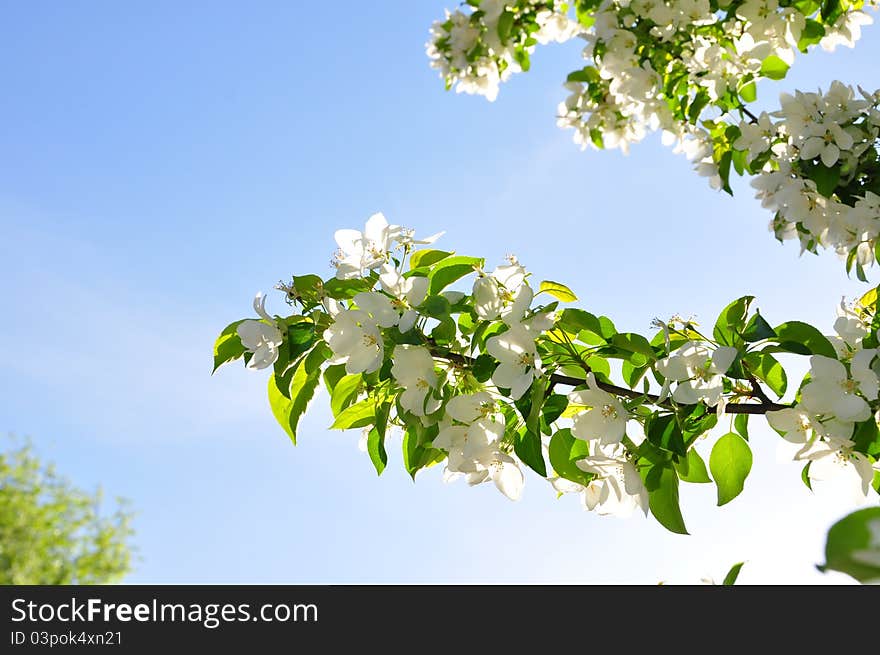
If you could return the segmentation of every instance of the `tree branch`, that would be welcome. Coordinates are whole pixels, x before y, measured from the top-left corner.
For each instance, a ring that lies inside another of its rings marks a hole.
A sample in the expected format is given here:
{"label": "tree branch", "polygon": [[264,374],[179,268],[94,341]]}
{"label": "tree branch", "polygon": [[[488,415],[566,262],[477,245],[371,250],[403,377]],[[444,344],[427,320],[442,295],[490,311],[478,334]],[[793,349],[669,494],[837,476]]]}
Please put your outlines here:
{"label": "tree branch", "polygon": [[[725,413],[732,414],[764,414],[769,411],[775,411],[790,408],[789,406],[772,402],[766,395],[754,379],[751,378],[753,396],[759,399],[761,403],[731,403],[726,406]],[[608,393],[629,398],[643,398],[656,405],[670,409],[674,409],[667,401],[661,402],[659,397],[653,394],[647,394],[631,389],[614,385],[597,380],[597,386]],[[471,366],[474,360],[463,355],[441,351],[436,348],[431,348],[431,354],[435,357],[442,359],[464,366]],[[586,380],[554,373],[549,376],[551,385],[577,386],[585,384]]]}

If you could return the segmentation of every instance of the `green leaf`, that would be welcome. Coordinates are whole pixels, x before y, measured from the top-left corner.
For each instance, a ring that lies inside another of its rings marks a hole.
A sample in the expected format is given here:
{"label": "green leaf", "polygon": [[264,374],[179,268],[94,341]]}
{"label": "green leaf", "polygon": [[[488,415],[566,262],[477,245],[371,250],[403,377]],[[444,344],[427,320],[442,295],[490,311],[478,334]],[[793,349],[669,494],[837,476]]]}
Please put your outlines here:
{"label": "green leaf", "polygon": [[600,81],[601,77],[597,69],[591,66],[588,66],[582,69],[574,71],[568,74],[566,82],[596,83]]}
{"label": "green leaf", "polygon": [[542,411],[542,416],[547,425],[551,424],[559,418],[565,410],[568,404],[568,399],[566,395],[558,394],[552,394],[544,401]]}
{"label": "green leaf", "polygon": [[330,429],[346,429],[364,427],[375,422],[376,403],[374,399],[368,398],[349,407],[342,411],[336,418]]}
{"label": "green leaf", "polygon": [[861,582],[876,581],[880,580],[880,507],[873,507],[859,510],[845,517],[833,525],[828,532],[825,550],[826,563],[819,570],[835,570],[847,574]]}
{"label": "green leaf", "polygon": [[340,379],[332,391],[330,405],[334,417],[338,416],[341,412],[350,406],[357,397],[362,381],[362,374],[354,374],[352,375],[347,375]]}
{"label": "green leaf", "polygon": [[438,294],[449,285],[461,278],[473,272],[476,267],[482,267],[484,264],[484,259],[465,256],[452,256],[442,260],[435,265],[428,276],[429,282],[429,294],[434,295]]}
{"label": "green leaf", "polygon": [[713,335],[716,341],[725,346],[737,347],[743,344],[741,334],[745,328],[745,317],[754,296],[743,296],[730,303],[719,315],[713,330]]}
{"label": "green leaf", "polygon": [[573,438],[570,428],[564,428],[554,433],[547,448],[551,467],[559,477],[584,485],[588,484],[592,480],[593,476],[580,469],[575,462],[588,456],[589,452],[587,442]]}
{"label": "green leaf", "polygon": [[341,280],[336,278],[332,278],[324,283],[323,288],[327,295],[337,300],[350,299],[359,293],[371,290],[375,282],[375,278],[371,279],[364,279],[358,278],[345,280]]}
{"label": "green leaf", "polygon": [[410,270],[430,266],[438,262],[451,256],[454,253],[438,250],[427,249],[413,252],[410,258]]}
{"label": "green leaf", "polygon": [[781,365],[771,354],[764,352],[751,352],[742,357],[742,362],[747,368],[752,373],[759,379],[765,382],[770,388],[779,397],[783,396],[787,387],[787,376],[785,370]]}
{"label": "green leaf", "polygon": [[371,429],[368,434],[367,445],[367,451],[371,460],[375,467],[378,475],[381,475],[385,468],[387,463],[387,455],[384,445],[384,440],[390,408],[390,404],[386,403],[376,408],[376,423]]}
{"label": "green leaf", "polygon": [[570,308],[562,310],[557,326],[566,332],[573,335],[577,335],[584,331],[595,334],[603,344],[606,339],[602,335],[603,329],[602,325],[597,317],[590,313],[580,309]]}
{"label": "green leaf", "polygon": [[775,332],[768,322],[757,312],[749,321],[743,331],[742,335],[745,341],[751,343],[772,338],[777,336]]}
{"label": "green leaf", "polygon": [[367,443],[367,451],[371,460],[375,467],[378,475],[381,475],[387,464],[387,454],[384,445],[384,434],[380,434],[374,426],[369,433]]}
{"label": "green leaf", "polygon": [[710,455],[709,467],[718,489],[718,506],[722,506],[732,500],[742,492],[745,480],[751,470],[752,462],[752,453],[746,441],[736,433],[728,433],[719,439],[714,446]]}
{"label": "green leaf", "polygon": [[725,577],[722,583],[723,586],[734,586],[737,579],[744,564],[744,562],[740,562],[733,565],[728,572]]}
{"label": "green leaf", "polygon": [[660,448],[677,454],[682,457],[686,456],[687,452],[682,432],[676,420],[675,415],[669,414],[654,414],[646,421],[645,428],[646,437],[651,443]]}
{"label": "green leaf", "polygon": [[642,335],[635,333],[619,333],[611,336],[610,340],[612,344],[624,350],[645,356],[642,358],[630,359],[634,366],[642,366],[656,359],[654,351],[647,339]]}
{"label": "green leaf", "polygon": [[830,198],[836,190],[840,182],[841,174],[841,168],[836,165],[831,167],[827,167],[820,161],[815,163],[803,162],[801,167],[805,176],[814,181],[818,192],[824,196]]}
{"label": "green leaf", "polygon": [[836,351],[828,339],[816,328],[808,324],[797,321],[790,321],[777,326],[774,330],[780,345],[792,352],[803,354],[816,354],[836,359]]}
{"label": "green leaf", "polygon": [[803,29],[799,40],[797,44],[798,49],[802,52],[806,52],[809,46],[819,43],[826,33],[825,27],[820,23],[812,19],[808,18]]}
{"label": "green leaf", "polygon": [[821,17],[826,24],[833,25],[837,18],[841,15],[844,10],[841,0],[822,0],[821,5]]}
{"label": "green leaf", "polygon": [[711,483],[712,481],[708,474],[704,460],[695,449],[691,448],[688,452],[686,458],[680,459],[675,463],[675,467],[681,481],[692,483]]}
{"label": "green leaf", "polygon": [[547,477],[546,465],[543,457],[541,443],[540,435],[534,433],[529,430],[522,430],[516,434],[514,441],[514,450],[516,454],[522,461],[536,472],[543,477]]}
{"label": "green leaf", "polygon": [[540,283],[539,293],[544,291],[563,302],[572,302],[578,299],[576,295],[565,285],[553,281],[545,280]]}
{"label": "green leaf", "polygon": [[332,394],[339,381],[346,376],[345,364],[339,364],[335,365],[329,366],[324,370],[323,376],[325,385],[329,393]]}
{"label": "green leaf", "polygon": [[880,433],[877,422],[872,418],[864,422],[857,424],[852,439],[854,443],[854,449],[860,452],[869,454],[876,457],[880,452]]}
{"label": "green leaf", "polygon": [[739,94],[742,100],[747,103],[753,102],[757,99],[756,86],[754,81],[749,82],[739,89]]}
{"label": "green leaf", "polygon": [[506,45],[509,39],[514,23],[514,13],[505,10],[498,19],[497,30],[500,41],[502,45]]}
{"label": "green leaf", "polygon": [[219,367],[228,362],[239,358],[244,354],[245,349],[236,331],[238,326],[247,319],[243,319],[232,323],[223,330],[215,342],[213,354],[214,358],[214,365],[212,375]]}
{"label": "green leaf", "polygon": [[651,512],[661,525],[671,532],[679,534],[688,534],[680,508],[678,486],[678,477],[673,469],[663,465],[655,465],[648,471],[645,481],[649,494],[649,505]]}
{"label": "green leaf", "polygon": [[268,393],[271,410],[276,419],[291,439],[296,445],[296,433],[299,421],[314,394],[320,379],[320,365],[315,365],[316,356],[309,367],[305,364],[298,367],[294,372],[287,395],[278,386],[278,377],[274,375],[270,376],[268,386]]}
{"label": "green leaf", "polygon": [[775,80],[780,80],[785,77],[790,66],[776,55],[769,55],[762,63],[760,74],[764,77]]}
{"label": "green leaf", "polygon": [[497,363],[492,356],[484,353],[478,356],[474,361],[472,368],[472,372],[477,381],[482,383],[488,381],[491,377],[497,365]]}
{"label": "green leaf", "polygon": [[734,427],[737,433],[741,436],[747,441],[749,440],[748,430],[748,426],[749,414],[737,414],[734,420]]}
{"label": "green leaf", "polygon": [[454,320],[451,317],[447,316],[440,320],[439,324],[432,330],[431,335],[432,339],[439,345],[445,345],[450,343],[455,339],[456,331],[456,325]]}
{"label": "green leaf", "polygon": [[451,310],[451,306],[447,298],[441,295],[433,295],[428,297],[420,306],[418,310],[422,313],[433,318],[440,319],[449,316]]}

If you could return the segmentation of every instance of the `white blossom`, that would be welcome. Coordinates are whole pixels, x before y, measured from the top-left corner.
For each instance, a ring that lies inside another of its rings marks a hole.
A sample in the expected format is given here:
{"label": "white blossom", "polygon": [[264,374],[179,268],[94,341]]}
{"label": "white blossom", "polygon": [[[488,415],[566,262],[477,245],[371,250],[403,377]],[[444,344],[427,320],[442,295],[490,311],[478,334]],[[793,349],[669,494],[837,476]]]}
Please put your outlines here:
{"label": "white blossom", "polygon": [[273,365],[278,360],[279,350],[283,342],[283,336],[277,325],[276,321],[266,312],[265,307],[266,296],[259,292],[255,297],[253,304],[254,309],[263,320],[246,319],[237,326],[236,331],[245,349],[253,355],[247,365],[251,369],[263,369]]}

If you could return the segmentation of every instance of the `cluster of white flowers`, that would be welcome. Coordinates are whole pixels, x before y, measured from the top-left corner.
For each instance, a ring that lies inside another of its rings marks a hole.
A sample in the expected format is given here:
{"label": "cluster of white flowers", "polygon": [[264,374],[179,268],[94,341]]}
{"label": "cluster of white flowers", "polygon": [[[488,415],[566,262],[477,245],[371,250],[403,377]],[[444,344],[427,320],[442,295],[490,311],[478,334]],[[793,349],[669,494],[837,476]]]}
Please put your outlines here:
{"label": "cluster of white flowers", "polygon": [[742,135],[733,146],[746,151],[749,159],[770,155],[763,169],[751,182],[764,206],[776,212],[770,226],[779,240],[798,238],[803,250],[815,251],[819,247],[832,248],[843,257],[852,253],[862,266],[874,262],[874,244],[880,232],[880,197],[868,188],[877,188],[876,172],[866,171],[863,164],[876,168],[876,143],[880,129],[880,93],[856,92],[853,88],[835,80],[826,94],[801,92],[781,95],[781,109],[773,114],[761,114],[755,124],[744,123],[740,127]]}
{"label": "cluster of white flowers", "polygon": [[568,41],[581,31],[581,27],[561,10],[564,3],[553,0],[531,0],[527,1],[483,0],[477,10],[446,12],[445,20],[435,22],[431,28],[431,39],[425,46],[433,68],[438,69],[448,88],[455,86],[457,92],[482,95],[492,102],[496,99],[500,83],[522,69],[521,59],[531,54],[537,44]]}
{"label": "cluster of white flowers", "polygon": [[[605,0],[594,13],[595,23],[584,37],[588,43],[582,55],[593,65],[584,71],[585,80],[571,81],[565,85],[570,94],[558,107],[557,125],[574,131],[574,141],[583,148],[618,148],[627,153],[630,144],[641,141],[650,131],[664,130],[664,140],[675,144],[692,160],[700,174],[711,178],[714,187],[720,186],[712,156],[712,140],[708,132],[694,125],[703,108],[739,91],[761,75],[763,63],[773,56],[786,67],[792,63],[807,17],[794,7],[780,7],[777,0],[747,0],[726,5],[723,11],[712,12],[709,0]],[[839,44],[851,45],[860,37],[860,26],[872,21],[866,13],[850,8],[841,15],[834,27],[827,29],[821,43],[828,50]],[[687,101],[690,121],[676,115],[674,109],[680,96]],[[695,107],[701,89],[706,103]],[[721,113],[732,108],[727,101]]]}
{"label": "cluster of white flowers", "polygon": [[433,443],[435,447],[441,448],[448,453],[444,479],[449,482],[464,474],[469,485],[474,485],[491,480],[502,493],[513,501],[520,497],[524,483],[523,475],[517,459],[507,452],[502,446],[506,426],[504,417],[490,393],[483,392],[453,397],[446,406],[439,433]]}
{"label": "cluster of white flowers", "polygon": [[631,416],[617,397],[599,388],[593,373],[586,375],[587,389],[574,391],[568,395],[569,406],[585,410],[574,413],[571,431],[573,436],[588,443],[589,455],[575,462],[578,468],[594,476],[588,484],[584,485],[562,478],[550,478],[555,489],[561,493],[579,493],[585,509],[604,515],[629,516],[637,508],[648,514],[648,492],[622,441],[627,431],[628,421],[631,428],[630,438],[638,445],[644,438],[640,424],[630,420]]}
{"label": "cluster of white flowers", "polygon": [[[499,321],[505,329],[486,340],[485,351],[498,361],[490,382],[474,393],[454,396],[444,404],[443,388],[449,383],[456,388],[458,371],[445,361],[436,361],[425,338],[425,345],[396,344],[391,355],[391,376],[401,389],[398,406],[427,426],[437,426],[440,430],[432,445],[447,452],[446,479],[451,481],[463,473],[471,485],[491,480],[509,498],[518,499],[524,483],[519,461],[511,452],[510,440],[505,441],[505,417],[497,408],[505,396],[514,401],[522,397],[543,370],[535,339],[554,325],[556,317],[553,313],[531,311],[534,292],[528,282],[529,274],[514,256],[509,256],[507,262],[488,273],[475,267],[476,278],[472,290],[474,312],[481,321]],[[392,255],[398,246],[409,252],[415,244],[432,243],[439,235],[418,241],[410,231],[389,223],[381,213],[369,217],[364,230],[338,230],[335,235],[339,249],[334,262],[339,280],[366,279],[378,281],[378,289],[358,292],[349,302],[323,302],[331,322],[321,335],[332,352],[328,364],[344,364],[347,374],[376,373],[386,360],[387,335],[382,332],[396,327],[403,334],[417,328],[421,331],[429,317],[419,312],[428,295],[429,278],[402,274],[399,269],[402,262]],[[261,342],[282,343],[273,326],[264,321],[250,321],[260,327]],[[462,356],[475,356],[466,340],[453,347]],[[453,304],[465,295],[458,291],[443,291],[443,296]]]}
{"label": "cluster of white flowers", "polygon": [[868,327],[859,314],[842,303],[834,327],[837,334],[830,339],[837,350],[838,359],[817,355],[812,355],[809,381],[801,388],[801,399],[796,407],[769,412],[765,415],[771,426],[783,433],[786,441],[796,446],[793,459],[809,462],[808,476],[813,481],[825,482],[833,480],[849,490],[854,499],[864,498],[870,491],[875,469],[880,465],[874,464],[863,454],[855,450],[852,439],[856,423],[877,419],[868,403],[877,401],[880,396],[880,379],[877,374],[880,364],[878,348],[862,348],[862,340],[868,333]]}

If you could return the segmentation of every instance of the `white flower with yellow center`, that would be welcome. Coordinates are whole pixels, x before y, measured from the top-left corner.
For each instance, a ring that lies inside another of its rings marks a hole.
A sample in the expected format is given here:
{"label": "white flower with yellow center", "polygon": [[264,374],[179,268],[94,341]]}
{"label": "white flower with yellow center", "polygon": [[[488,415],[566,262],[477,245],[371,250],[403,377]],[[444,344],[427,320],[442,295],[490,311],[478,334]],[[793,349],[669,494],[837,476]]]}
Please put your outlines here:
{"label": "white flower with yellow center", "polygon": [[570,404],[588,407],[587,411],[577,413],[573,418],[572,435],[580,440],[591,441],[596,440],[603,445],[618,444],[625,435],[627,421],[630,415],[617,397],[599,388],[592,372],[587,375],[586,381],[589,389],[570,392],[568,396]]}
{"label": "white flower with yellow center", "polygon": [[534,339],[527,328],[519,324],[513,324],[507,331],[489,338],[486,343],[486,351],[500,362],[492,377],[492,381],[497,387],[509,389],[513,400],[519,399],[530,387],[537,373],[541,372],[541,360],[537,352]]}
{"label": "white flower with yellow center", "polygon": [[635,466],[627,458],[624,446],[601,446],[594,443],[591,450],[593,454],[575,463],[580,469],[596,476],[585,488],[583,494],[583,501],[585,508],[603,515],[630,516],[635,509],[639,508],[647,515],[649,504],[648,492]]}
{"label": "white flower with yellow center", "polygon": [[375,320],[365,311],[358,309],[340,311],[334,322],[324,331],[323,338],[334,354],[334,358],[330,360],[331,364],[345,363],[347,374],[372,373],[381,366],[384,356],[384,342]]}
{"label": "white flower with yellow center", "polygon": [[[868,419],[871,415],[871,410],[864,398],[856,394],[861,386],[859,381],[848,376],[845,366],[839,361],[822,355],[813,355],[810,360],[810,372],[811,380],[801,390],[801,407],[814,414],[832,416],[844,421],[860,422]],[[868,391],[877,391],[868,384]]]}
{"label": "white flower with yellow center", "polygon": [[400,396],[400,404],[406,410],[417,416],[425,416],[434,412],[440,407],[440,401],[434,397],[432,392],[436,389],[438,382],[438,377],[434,369],[434,360],[427,348],[421,346],[405,345],[397,345],[394,350],[392,356],[393,365],[391,371],[393,377],[405,389]]}
{"label": "white flower with yellow center", "polygon": [[418,317],[418,313],[414,308],[421,304],[426,298],[429,285],[427,277],[414,277],[404,278],[392,265],[384,264],[380,276],[380,282],[384,290],[395,298],[390,303],[399,314],[398,327],[401,332],[407,332],[413,328]]}
{"label": "white flower with yellow center", "polygon": [[337,270],[336,275],[337,279],[351,279],[361,277],[364,270],[378,267],[389,260],[392,241],[399,235],[401,228],[396,225],[390,225],[382,213],[376,213],[368,218],[363,232],[352,229],[341,229],[336,231],[334,236],[339,248],[335,256],[333,264]]}
{"label": "white flower with yellow center", "polygon": [[665,379],[660,395],[662,399],[668,397],[670,385],[673,381],[678,383],[672,395],[674,401],[684,404],[695,404],[703,400],[708,406],[715,406],[719,402],[723,389],[723,375],[730,367],[737,355],[737,349],[730,347],[719,347],[712,351],[704,344],[690,340],[657,364],[656,369]]}

